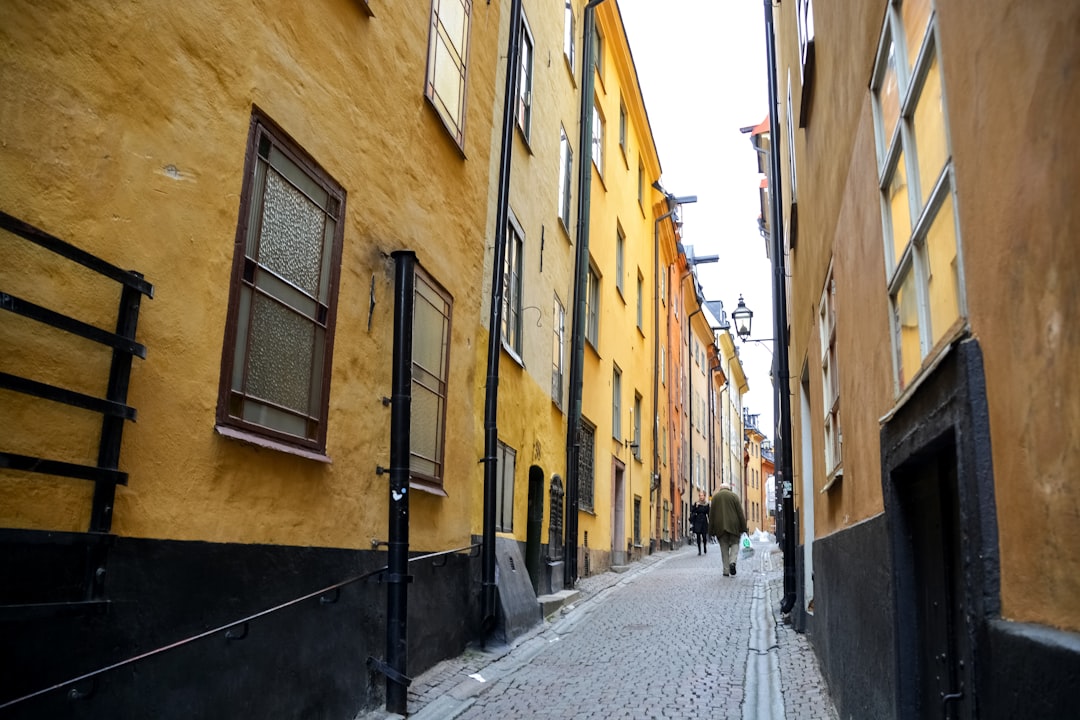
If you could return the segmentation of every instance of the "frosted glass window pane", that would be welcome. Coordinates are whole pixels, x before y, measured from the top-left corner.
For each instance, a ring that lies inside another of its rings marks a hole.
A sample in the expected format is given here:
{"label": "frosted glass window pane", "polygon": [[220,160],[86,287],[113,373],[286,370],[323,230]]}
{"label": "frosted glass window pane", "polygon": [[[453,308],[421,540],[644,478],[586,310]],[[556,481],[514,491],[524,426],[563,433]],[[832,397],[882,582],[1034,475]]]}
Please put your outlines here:
{"label": "frosted glass window pane", "polygon": [[433,83],[436,97],[443,106],[444,113],[448,114],[447,121],[456,129],[460,127],[462,114],[461,99],[463,95],[462,88],[462,73],[446,44],[440,36],[435,42],[434,75]]}
{"label": "frosted glass window pane", "polygon": [[945,164],[948,155],[946,143],[941,78],[935,55],[929,65],[927,76],[914,113],[913,126],[918,163],[921,192],[919,208],[925,207],[936,182]]}
{"label": "frosted glass window pane", "polygon": [[411,442],[410,449],[411,453],[429,459],[434,459],[438,457],[439,444],[437,428],[442,415],[442,398],[430,390],[414,382],[412,386],[411,411]]}
{"label": "frosted glass window pane", "polygon": [[312,319],[316,317],[317,304],[312,298],[270,273],[257,266],[254,276],[254,284],[264,293],[272,296]]}
{"label": "frosted glass window pane", "polygon": [[307,418],[292,414],[247,398],[243,403],[243,411],[242,416],[245,421],[267,427],[299,437],[313,437],[314,433],[308,433]]}
{"label": "frosted glass window pane", "polygon": [[463,53],[467,28],[465,7],[461,0],[440,0],[437,11],[439,20],[449,41],[457,51],[459,56]]}
{"label": "frosted glass window pane", "polygon": [[272,167],[267,174],[258,259],[259,263],[312,295],[316,294],[318,288],[324,235],[324,214],[321,209],[285,180]]}
{"label": "frosted glass window pane", "polygon": [[247,393],[274,403],[306,414],[308,407],[308,390],[310,386],[312,351],[314,339],[314,326],[301,316],[260,294],[255,294],[253,305],[251,341],[249,348]]}
{"label": "frosted glass window pane", "polygon": [[928,232],[926,243],[929,269],[928,292],[929,296],[931,329],[934,343],[945,333],[960,316],[959,301],[959,288],[956,228],[952,196],[950,192],[938,212]]}
{"label": "frosted glass window pane", "polygon": [[922,355],[919,328],[918,303],[916,295],[914,271],[909,264],[899,291],[893,301],[893,309],[896,321],[896,331],[898,335],[895,345],[898,350],[899,384],[901,389],[905,388],[921,365]]}
{"label": "frosted glass window pane", "polygon": [[893,248],[893,264],[898,263],[908,244],[912,230],[905,161],[905,154],[901,152],[895,169],[886,189],[886,200],[889,211],[891,231],[891,240]]}
{"label": "frosted glass window pane", "polygon": [[907,59],[909,74],[915,63],[928,26],[930,11],[930,0],[904,0],[900,8],[907,49]]}
{"label": "frosted glass window pane", "polygon": [[446,346],[445,317],[424,298],[417,296],[414,307],[413,358],[414,364],[426,370],[436,377],[441,376],[445,363]]}

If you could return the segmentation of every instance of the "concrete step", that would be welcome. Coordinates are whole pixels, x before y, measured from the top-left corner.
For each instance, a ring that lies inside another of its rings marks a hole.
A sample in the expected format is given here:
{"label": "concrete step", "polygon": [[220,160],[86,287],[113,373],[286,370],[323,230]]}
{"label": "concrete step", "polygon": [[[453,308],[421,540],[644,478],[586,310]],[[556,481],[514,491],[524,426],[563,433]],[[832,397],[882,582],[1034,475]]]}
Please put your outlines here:
{"label": "concrete step", "polygon": [[581,595],[580,591],[571,589],[572,590],[564,590],[551,594],[538,596],[537,599],[542,609],[543,618],[548,618],[557,613],[565,606],[571,605],[579,600]]}

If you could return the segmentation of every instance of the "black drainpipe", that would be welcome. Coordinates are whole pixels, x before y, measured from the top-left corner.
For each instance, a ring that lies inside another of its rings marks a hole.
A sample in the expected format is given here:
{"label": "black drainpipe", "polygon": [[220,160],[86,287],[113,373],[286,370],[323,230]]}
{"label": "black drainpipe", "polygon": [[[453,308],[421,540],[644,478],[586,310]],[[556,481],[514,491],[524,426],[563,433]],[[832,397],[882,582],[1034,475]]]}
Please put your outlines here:
{"label": "black drainpipe", "polygon": [[512,0],[509,25],[506,79],[502,128],[495,236],[492,265],[490,321],[489,325],[484,435],[485,439],[483,503],[482,581],[482,629],[486,639],[496,627],[496,589],[495,519],[497,480],[497,453],[498,435],[497,420],[499,365],[501,350],[501,326],[504,291],[503,270],[508,219],[511,159],[519,76],[519,63],[521,28],[521,0]]}
{"label": "black drainpipe", "polygon": [[592,155],[591,150],[594,79],[593,50],[593,31],[595,24],[595,7],[604,0],[592,0],[584,7],[582,54],[582,85],[579,124],[580,128],[579,147],[581,159],[578,175],[578,207],[571,346],[567,443],[567,483],[565,501],[564,587],[572,589],[577,579],[577,549],[579,486],[578,463],[583,377],[586,286],[589,258],[589,231]]}
{"label": "black drainpipe", "polygon": [[798,545],[794,520],[794,504],[792,478],[791,420],[786,298],[786,266],[782,212],[780,200],[782,196],[778,145],[779,119],[777,98],[776,59],[772,0],[764,0],[768,80],[768,97],[773,138],[770,149],[772,176],[769,181],[771,185],[773,227],[771,240],[772,246],[774,325],[774,369],[779,410],[777,439],[780,467],[776,483],[783,525],[782,547],[784,562],[784,598],[780,607],[783,613],[790,613],[796,602],[796,580],[795,555]]}
{"label": "black drainpipe", "polygon": [[415,278],[415,252],[402,250],[391,253],[395,263],[395,285],[390,452],[390,486],[387,571],[384,578],[387,585],[387,620],[386,675],[387,711],[406,714],[408,679],[405,674],[407,665],[407,585],[412,579],[408,574],[409,524],[408,490],[409,486],[411,441],[410,430],[412,372],[412,334]]}

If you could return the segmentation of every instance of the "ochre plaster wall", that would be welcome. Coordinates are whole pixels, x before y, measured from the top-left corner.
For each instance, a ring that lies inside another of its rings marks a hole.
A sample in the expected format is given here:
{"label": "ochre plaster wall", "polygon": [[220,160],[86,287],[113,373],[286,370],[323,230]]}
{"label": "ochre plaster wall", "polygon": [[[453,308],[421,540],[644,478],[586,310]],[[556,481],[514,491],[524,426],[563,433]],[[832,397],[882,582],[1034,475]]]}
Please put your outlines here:
{"label": "ochre plaster wall", "polygon": [[1002,616],[1080,631],[1080,533],[1080,380],[1075,361],[1080,345],[1080,259],[1076,237],[1080,234],[1080,144],[1071,121],[1080,113],[1080,5],[1065,3],[1002,1],[939,3],[942,61],[957,185],[957,199],[970,325],[982,348],[988,394],[1001,566]]}
{"label": "ochre plaster wall", "polygon": [[[474,344],[487,341],[475,328],[481,287],[483,207],[487,192],[499,5],[474,4],[464,153],[455,146],[423,96],[429,16],[427,4],[384,4],[368,19],[355,2],[220,4],[198,0],[187,3],[6,3],[0,14],[0,128],[2,209],[123,267],[139,270],[155,285],[155,298],[143,301],[138,337],[150,349],[146,361],[135,361],[129,398],[140,416],[126,427],[120,468],[130,473],[130,484],[118,490],[113,530],[124,535],[217,541],[363,547],[386,532],[387,483],[374,467],[388,464],[389,412],[380,399],[389,394],[393,295],[391,250],[409,249],[454,298],[445,463],[447,498],[412,492],[414,547],[463,545],[470,533],[470,485],[477,476],[473,419],[481,408],[483,378],[473,366]],[[225,317],[247,135],[253,104],[262,108],[348,192],[329,414],[328,465],[241,444],[215,434],[214,424]],[[0,478],[0,525],[85,530],[89,493],[82,483],[6,472]],[[76,461],[93,459],[96,440],[71,411],[46,410],[48,433],[18,433],[29,448]],[[42,280],[4,264],[4,284],[45,305],[70,291],[56,288],[73,276],[67,269]],[[45,380],[66,374],[104,378],[96,358],[89,368],[42,366]],[[3,344],[17,348],[35,331],[4,320]],[[31,414],[4,396],[4,407],[20,421]],[[79,288],[70,304],[82,310],[88,296]],[[52,337],[43,340],[46,354],[62,345]],[[16,352],[3,366],[5,370],[25,358]],[[368,328],[371,291],[377,301]]]}

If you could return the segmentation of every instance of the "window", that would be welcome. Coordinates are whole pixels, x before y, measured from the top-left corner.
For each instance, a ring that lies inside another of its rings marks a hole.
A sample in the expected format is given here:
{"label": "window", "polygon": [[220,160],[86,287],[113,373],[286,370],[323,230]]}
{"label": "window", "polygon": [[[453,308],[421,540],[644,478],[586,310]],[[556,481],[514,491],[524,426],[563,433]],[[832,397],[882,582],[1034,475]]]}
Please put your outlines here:
{"label": "window", "polygon": [[565,4],[564,23],[564,56],[569,65],[571,72],[573,72],[575,57],[575,20],[571,0],[566,0]]}
{"label": "window", "polygon": [[659,278],[659,290],[660,302],[666,306],[666,271],[661,271]]}
{"label": "window", "polygon": [[325,451],[328,400],[344,217],[345,191],[266,117],[256,111],[251,120],[232,273],[216,422],[220,432],[288,450],[309,451],[320,457]]}
{"label": "window", "polygon": [[432,103],[457,144],[462,147],[464,143],[465,102],[468,55],[468,43],[471,14],[471,0],[432,0],[432,4],[425,95]]}
{"label": "window", "polygon": [[821,364],[822,368],[822,384],[824,415],[825,461],[826,474],[831,477],[840,469],[842,458],[841,454],[842,436],[840,421],[839,398],[839,387],[836,345],[836,310],[835,306],[836,288],[832,267],[830,266],[819,307],[819,330],[822,352]]}
{"label": "window", "polygon": [[806,128],[809,114],[809,105],[814,79],[815,55],[815,37],[812,0],[797,0],[797,19],[800,54],[800,78],[802,89],[800,105],[800,127]]}
{"label": "window", "polygon": [[501,335],[504,346],[520,358],[522,354],[522,302],[523,296],[522,279],[523,234],[515,218],[511,216],[507,226],[506,249],[503,268],[503,278],[504,290]]}
{"label": "window", "polygon": [[410,465],[412,482],[421,486],[441,487],[444,473],[445,419],[449,370],[450,328],[452,301],[448,293],[418,266],[415,281],[413,337]]}
{"label": "window", "polygon": [[560,163],[561,171],[559,181],[559,215],[564,228],[569,233],[570,229],[571,211],[572,167],[573,154],[565,128],[561,128],[560,149]]}
{"label": "window", "polygon": [[520,60],[520,77],[518,93],[517,123],[527,141],[530,137],[532,105],[534,43],[528,23],[522,14]]}
{"label": "window", "polygon": [[635,546],[642,546],[641,529],[641,511],[642,501],[640,496],[634,496],[633,523],[633,541]]}
{"label": "window", "polygon": [[659,371],[661,384],[666,385],[666,347],[661,344],[660,347],[660,364]]}
{"label": "window", "polygon": [[625,295],[624,285],[625,265],[625,235],[621,227],[617,227],[616,231],[615,258],[616,265],[615,269],[616,275],[615,282],[617,290],[621,297]]}
{"label": "window", "polygon": [[928,0],[889,4],[872,81],[888,294],[890,299],[897,392],[902,392],[920,371],[932,350],[955,327],[961,323],[965,315],[959,231],[955,212],[951,154],[946,129],[942,80],[936,48],[935,16]]}
{"label": "window", "polygon": [[564,368],[565,328],[565,310],[557,295],[555,296],[553,312],[552,387],[551,386],[552,397],[558,407],[562,408]]}
{"label": "window", "polygon": [[643,299],[644,293],[643,284],[644,280],[642,275],[639,270],[637,277],[636,290],[636,318],[637,328],[643,332]]}
{"label": "window", "polygon": [[635,392],[633,424],[633,442],[635,446],[633,449],[634,458],[641,459],[641,424],[642,402],[642,397],[640,393]]}
{"label": "window", "polygon": [[594,464],[595,428],[583,419],[579,431],[578,472],[578,507],[585,510],[592,511],[594,507]]}
{"label": "window", "polygon": [[604,40],[598,24],[594,24],[593,31],[593,65],[596,73],[602,82],[604,73]]}
{"label": "window", "polygon": [[586,339],[594,348],[598,348],[599,313],[600,293],[600,277],[591,261],[587,274],[586,303],[586,324],[585,333]]}
{"label": "window", "polygon": [[624,103],[620,98],[619,119],[619,144],[625,157],[627,153],[627,110]]}
{"label": "window", "polygon": [[599,174],[603,177],[603,160],[604,119],[601,114],[597,103],[594,100],[593,113],[592,142],[592,156],[593,162]]}
{"label": "window", "polygon": [[496,460],[497,464],[496,501],[495,505],[496,509],[495,530],[503,532],[513,532],[514,479],[516,466],[516,451],[500,441],[498,443]]}
{"label": "window", "polygon": [[621,371],[616,365],[613,369],[612,384],[612,436],[622,443],[621,414]]}

